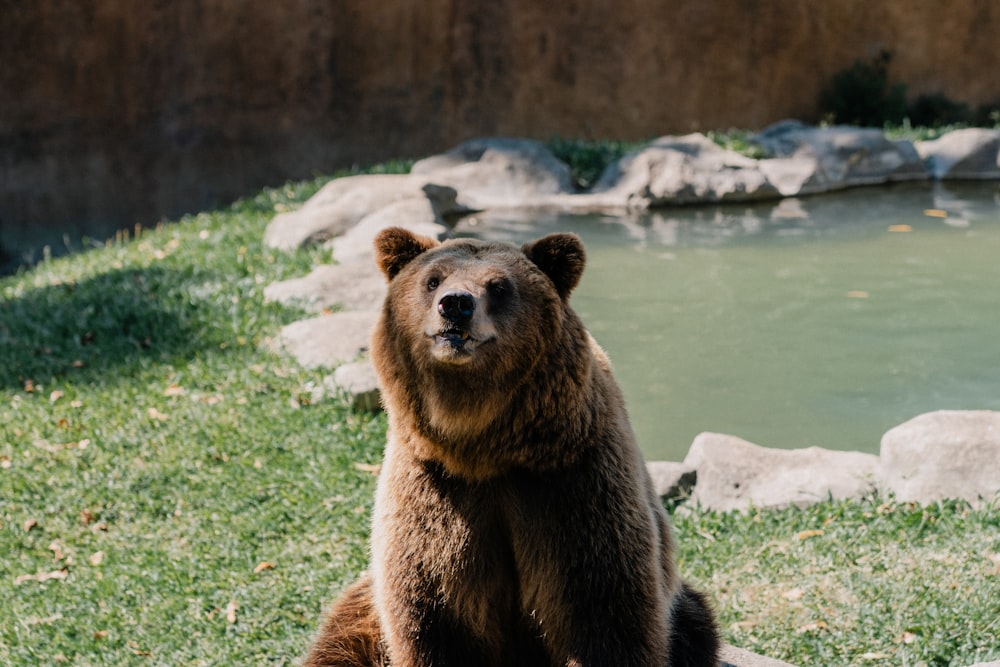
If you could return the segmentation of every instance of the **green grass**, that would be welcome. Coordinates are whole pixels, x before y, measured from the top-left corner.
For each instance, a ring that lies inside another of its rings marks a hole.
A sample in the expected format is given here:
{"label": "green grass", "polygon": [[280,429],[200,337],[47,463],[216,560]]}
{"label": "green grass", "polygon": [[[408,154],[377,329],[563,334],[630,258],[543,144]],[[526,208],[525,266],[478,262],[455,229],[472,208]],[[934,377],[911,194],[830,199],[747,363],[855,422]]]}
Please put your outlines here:
{"label": "green grass", "polygon": [[[0,665],[290,665],[301,655],[319,621],[320,609],[367,565],[367,526],[375,480],[365,466],[380,461],[385,417],[354,412],[336,397],[316,398],[323,373],[304,370],[266,346],[268,339],[304,313],[263,302],[263,288],[274,280],[303,274],[327,257],[321,250],[288,253],[262,248],[263,228],[276,211],[295,207],[322,185],[321,179],[269,190],[227,208],[194,216],[0,280],[0,612]],[[825,503],[810,509],[740,515],[676,511],[682,570],[716,598],[727,641],[803,665],[960,665],[1000,657],[1000,510],[947,503],[921,508],[873,499],[865,502]],[[406,163],[378,167],[383,171],[406,170]],[[798,534],[811,529],[824,532],[802,540]]]}

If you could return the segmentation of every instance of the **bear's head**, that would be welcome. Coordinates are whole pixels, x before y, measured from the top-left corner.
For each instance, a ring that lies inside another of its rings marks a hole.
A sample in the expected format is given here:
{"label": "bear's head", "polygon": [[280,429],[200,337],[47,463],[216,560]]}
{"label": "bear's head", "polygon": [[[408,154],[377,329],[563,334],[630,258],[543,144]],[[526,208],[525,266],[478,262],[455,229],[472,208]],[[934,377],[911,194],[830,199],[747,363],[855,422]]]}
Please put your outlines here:
{"label": "bear's head", "polygon": [[400,432],[418,432],[424,437],[409,440],[420,457],[442,462],[451,473],[482,479],[512,465],[524,465],[532,457],[553,457],[552,450],[538,449],[527,440],[549,431],[549,442],[564,436],[561,421],[568,418],[584,425],[589,417],[566,417],[587,410],[592,354],[589,335],[567,301],[580,279],[586,259],[581,239],[572,234],[552,234],[521,246],[470,239],[453,239],[440,243],[397,227],[382,231],[375,239],[376,261],[389,281],[388,293],[372,339],[372,354],[390,421],[398,424]]}
{"label": "bear's head", "polygon": [[432,362],[456,366],[478,362],[495,367],[499,360],[492,357],[491,347],[499,353],[530,357],[534,351],[527,344],[540,349],[539,341],[555,334],[565,301],[580,279],[586,261],[583,246],[577,235],[564,233],[550,235],[518,248],[509,244],[457,239],[441,243],[400,228],[391,228],[380,232],[375,241],[376,261],[390,283],[390,304],[397,324],[406,326],[400,334],[410,340],[414,352]]}

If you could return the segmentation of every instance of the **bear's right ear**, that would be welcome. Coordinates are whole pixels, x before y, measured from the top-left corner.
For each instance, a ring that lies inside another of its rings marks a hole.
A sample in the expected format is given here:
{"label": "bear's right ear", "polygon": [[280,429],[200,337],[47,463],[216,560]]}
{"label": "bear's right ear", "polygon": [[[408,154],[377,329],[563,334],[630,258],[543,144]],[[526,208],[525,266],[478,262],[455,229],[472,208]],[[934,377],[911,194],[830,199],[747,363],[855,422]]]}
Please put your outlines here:
{"label": "bear's right ear", "polygon": [[582,241],[577,235],[570,233],[555,233],[546,236],[536,241],[524,244],[521,251],[549,277],[561,299],[565,300],[578,283],[583,272],[586,260],[586,255]]}
{"label": "bear's right ear", "polygon": [[386,277],[390,281],[411,261],[424,252],[439,245],[439,242],[430,238],[415,234],[401,227],[389,227],[378,233],[374,240],[375,256],[376,262]]}

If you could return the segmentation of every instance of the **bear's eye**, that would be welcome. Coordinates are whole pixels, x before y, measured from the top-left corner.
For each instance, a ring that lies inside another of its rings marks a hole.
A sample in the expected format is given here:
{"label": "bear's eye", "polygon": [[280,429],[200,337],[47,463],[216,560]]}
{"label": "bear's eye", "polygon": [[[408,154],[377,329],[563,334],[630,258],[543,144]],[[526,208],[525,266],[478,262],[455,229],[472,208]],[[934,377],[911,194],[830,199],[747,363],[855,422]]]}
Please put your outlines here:
{"label": "bear's eye", "polygon": [[495,280],[488,283],[487,288],[490,295],[495,298],[500,298],[506,295],[508,288],[507,280]]}
{"label": "bear's eye", "polygon": [[435,291],[439,287],[440,283],[439,278],[435,277],[431,277],[427,282],[427,290],[431,292]]}

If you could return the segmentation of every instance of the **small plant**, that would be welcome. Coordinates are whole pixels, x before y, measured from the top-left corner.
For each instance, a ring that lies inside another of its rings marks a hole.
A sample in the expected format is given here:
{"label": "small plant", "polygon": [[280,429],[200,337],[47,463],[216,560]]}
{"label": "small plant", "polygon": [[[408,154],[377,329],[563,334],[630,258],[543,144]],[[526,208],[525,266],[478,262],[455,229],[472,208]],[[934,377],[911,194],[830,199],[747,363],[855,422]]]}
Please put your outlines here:
{"label": "small plant", "polygon": [[888,68],[893,55],[884,49],[878,56],[867,62],[858,59],[848,68],[836,74],[828,87],[820,95],[820,105],[824,118],[830,122],[864,126],[881,127],[888,123],[898,124],[902,122],[906,112],[906,84],[889,84]]}
{"label": "small plant", "polygon": [[556,137],[546,144],[556,157],[569,165],[574,183],[579,189],[586,189],[594,185],[608,166],[629,152],[642,146],[645,142],[571,140]]}

